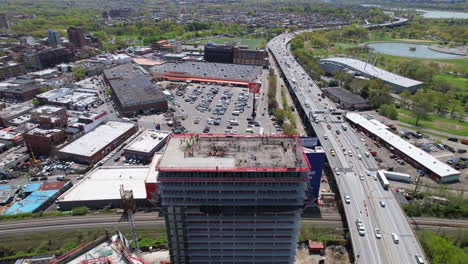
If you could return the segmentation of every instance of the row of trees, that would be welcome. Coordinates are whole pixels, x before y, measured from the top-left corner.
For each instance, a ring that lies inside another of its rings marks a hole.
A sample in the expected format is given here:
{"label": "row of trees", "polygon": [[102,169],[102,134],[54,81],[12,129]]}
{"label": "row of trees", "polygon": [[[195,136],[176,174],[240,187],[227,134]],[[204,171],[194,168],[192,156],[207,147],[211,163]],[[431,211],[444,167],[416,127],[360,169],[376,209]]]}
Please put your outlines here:
{"label": "row of trees", "polygon": [[427,115],[435,110],[438,113],[443,113],[448,112],[453,119],[456,112],[461,112],[464,110],[460,102],[456,93],[452,89],[445,93],[437,91],[425,89],[420,89],[415,94],[411,94],[409,91],[405,91],[400,94],[402,107],[403,106],[413,111],[416,117],[416,125],[418,125],[419,120],[426,117]]}

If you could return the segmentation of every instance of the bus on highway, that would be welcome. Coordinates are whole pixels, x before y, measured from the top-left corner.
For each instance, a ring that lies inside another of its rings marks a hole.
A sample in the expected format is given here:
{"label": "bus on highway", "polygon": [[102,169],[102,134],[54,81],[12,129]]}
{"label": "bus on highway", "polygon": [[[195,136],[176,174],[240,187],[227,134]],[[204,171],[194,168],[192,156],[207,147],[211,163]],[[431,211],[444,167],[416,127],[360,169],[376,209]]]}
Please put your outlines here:
{"label": "bus on highway", "polygon": [[384,189],[384,190],[388,190],[389,188],[389,183],[386,177],[383,172],[379,170],[380,171],[377,171],[378,178]]}

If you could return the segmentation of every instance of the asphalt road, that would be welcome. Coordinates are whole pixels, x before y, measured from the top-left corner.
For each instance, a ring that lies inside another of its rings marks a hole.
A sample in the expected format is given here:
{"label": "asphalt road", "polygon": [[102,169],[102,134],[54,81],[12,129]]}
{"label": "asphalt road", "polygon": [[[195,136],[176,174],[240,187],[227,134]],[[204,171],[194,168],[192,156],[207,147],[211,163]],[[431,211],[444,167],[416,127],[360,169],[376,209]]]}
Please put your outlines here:
{"label": "asphalt road", "polygon": [[[107,228],[116,226],[120,228],[129,228],[130,225],[126,217],[119,215],[104,215],[69,216],[50,218],[45,217],[35,219],[2,221],[0,225],[0,237],[17,236],[21,234],[28,234],[46,232],[52,232],[82,229],[86,229]],[[431,228],[436,230],[443,229],[452,229],[457,230],[463,228],[468,228],[468,220],[453,220],[429,218],[415,218],[411,220],[412,224],[421,228]],[[134,216],[136,228],[149,227],[160,227],[165,225],[164,218],[155,213],[138,213]],[[343,225],[340,215],[336,214],[327,214],[317,218],[303,218],[300,223],[309,223],[323,225],[342,229]]]}
{"label": "asphalt road", "polygon": [[[277,61],[299,102],[297,108],[301,107],[308,115],[306,122],[310,122],[313,128],[326,152],[328,161],[335,174],[342,198],[344,202],[345,195],[349,195],[351,202],[344,205],[346,217],[351,234],[356,261],[360,263],[415,263],[415,255],[425,256],[405,215],[390,190],[384,190],[379,181],[374,180],[373,176],[367,176],[367,171],[374,175],[379,166],[372,156],[366,157],[367,148],[361,140],[359,134],[351,129],[343,120],[345,116],[338,119],[338,115],[332,115],[332,111],[337,108],[334,103],[326,98],[320,98],[321,90],[310,78],[295,60],[290,52],[288,43],[296,34],[288,33],[277,36],[268,43],[268,48]],[[357,218],[362,220],[366,231],[363,237],[359,235],[356,223]],[[381,240],[375,236],[375,228],[379,228],[382,235]],[[396,233],[400,241],[396,244],[392,238],[391,233]],[[312,117],[315,113],[319,121],[316,123]],[[379,201],[385,201],[385,207],[380,206]],[[348,128],[344,129],[342,124],[346,124]],[[336,152],[336,156],[331,154],[332,150]],[[354,154],[350,157],[349,150]]]}

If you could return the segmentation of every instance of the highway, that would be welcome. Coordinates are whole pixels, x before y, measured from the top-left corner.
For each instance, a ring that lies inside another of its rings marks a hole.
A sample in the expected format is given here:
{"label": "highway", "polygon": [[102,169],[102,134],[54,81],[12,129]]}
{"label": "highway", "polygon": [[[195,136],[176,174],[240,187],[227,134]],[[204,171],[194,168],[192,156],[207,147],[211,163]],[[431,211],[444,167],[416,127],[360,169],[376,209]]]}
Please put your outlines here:
{"label": "highway", "polygon": [[[390,190],[384,190],[380,182],[373,177],[378,169],[378,165],[361,139],[361,135],[355,131],[344,122],[345,114],[337,115],[337,105],[327,98],[321,98],[322,91],[312,80],[291,54],[289,47],[289,43],[294,36],[301,32],[280,34],[268,43],[269,52],[276,60],[285,78],[292,96],[296,101],[296,108],[303,112],[304,125],[312,129],[318,137],[326,153],[329,164],[335,175],[342,200],[345,201],[345,195],[349,196],[350,204],[344,203],[346,218],[351,235],[355,259],[357,263],[416,263],[416,255],[422,256],[427,264],[428,262],[404,213]],[[362,220],[365,230],[363,235],[358,234],[357,219]],[[398,236],[399,241],[395,242],[392,238],[392,232]],[[381,233],[381,238],[377,237],[375,231],[377,227]],[[386,206],[379,205],[382,200]]]}
{"label": "highway", "polygon": [[[1,221],[0,228],[0,237],[5,237],[31,234],[36,233],[56,232],[83,229],[111,228],[116,226],[120,228],[130,228],[128,220],[120,215],[103,214],[101,215],[73,216],[56,217],[52,218],[45,217],[33,219],[17,220],[7,220]],[[468,220],[456,220],[428,218],[415,218],[410,221],[414,225],[423,228],[430,228],[434,230],[456,230],[468,228]],[[137,213],[135,216],[135,223],[137,228],[160,227],[165,226],[164,218],[155,213]],[[318,218],[303,218],[300,223],[309,223],[329,226],[339,229],[343,228],[342,220],[340,214],[325,214]]]}

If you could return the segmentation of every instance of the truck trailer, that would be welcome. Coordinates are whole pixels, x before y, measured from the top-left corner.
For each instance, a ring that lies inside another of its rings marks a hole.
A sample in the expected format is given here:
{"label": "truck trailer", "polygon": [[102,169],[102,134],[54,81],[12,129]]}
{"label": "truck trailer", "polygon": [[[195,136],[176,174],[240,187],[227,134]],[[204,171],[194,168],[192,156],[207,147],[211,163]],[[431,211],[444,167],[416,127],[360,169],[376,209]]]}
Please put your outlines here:
{"label": "truck trailer", "polygon": [[388,180],[403,182],[410,183],[412,180],[410,175],[408,174],[401,173],[390,171],[383,171],[383,172]]}

